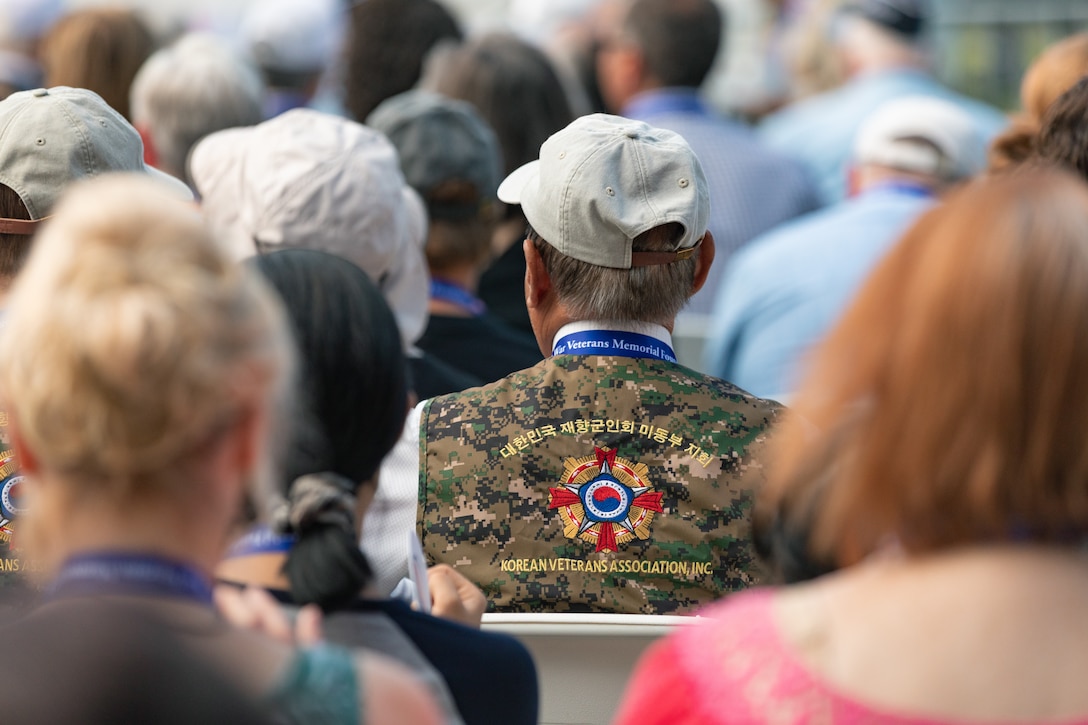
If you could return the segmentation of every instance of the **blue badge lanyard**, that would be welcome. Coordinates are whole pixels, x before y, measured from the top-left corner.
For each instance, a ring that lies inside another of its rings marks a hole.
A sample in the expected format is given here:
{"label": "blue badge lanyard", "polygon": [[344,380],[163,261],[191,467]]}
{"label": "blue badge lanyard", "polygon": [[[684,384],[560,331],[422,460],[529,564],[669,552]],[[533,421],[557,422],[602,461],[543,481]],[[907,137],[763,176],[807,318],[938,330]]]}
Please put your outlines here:
{"label": "blue badge lanyard", "polygon": [[185,599],[208,605],[212,605],[212,589],[210,580],[191,566],[156,555],[120,553],[87,553],[69,558],[45,592],[48,599],[112,594],[148,595],[168,598]]}
{"label": "blue badge lanyard", "polygon": [[654,337],[638,333],[623,331],[589,330],[565,335],[556,342],[552,351],[553,356],[562,355],[608,355],[635,358],[649,358],[676,363],[675,352],[669,345]]}
{"label": "blue badge lanyard", "polygon": [[232,544],[227,553],[225,558],[237,558],[257,554],[286,553],[290,551],[296,542],[294,535],[274,533],[268,526],[260,526],[253,529]]}
{"label": "blue badge lanyard", "polygon": [[450,303],[460,307],[474,316],[481,316],[486,310],[485,303],[467,290],[460,286],[446,280],[438,278],[432,278],[430,285],[430,298]]}
{"label": "blue badge lanyard", "polygon": [[904,196],[909,196],[919,198],[934,198],[935,194],[932,189],[921,184],[916,184],[904,181],[894,181],[878,184],[873,189],[877,191],[884,191]]}

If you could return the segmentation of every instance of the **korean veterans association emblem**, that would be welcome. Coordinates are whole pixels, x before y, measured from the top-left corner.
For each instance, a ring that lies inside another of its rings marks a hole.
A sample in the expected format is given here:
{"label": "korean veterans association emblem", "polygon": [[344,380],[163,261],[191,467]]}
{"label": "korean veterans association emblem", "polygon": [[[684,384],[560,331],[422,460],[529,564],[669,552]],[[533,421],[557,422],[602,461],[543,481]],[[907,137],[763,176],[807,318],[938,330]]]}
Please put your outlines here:
{"label": "korean veterans association emblem", "polygon": [[663,493],[654,491],[647,481],[649,470],[645,465],[618,458],[615,451],[596,448],[593,456],[566,459],[561,487],[549,489],[549,510],[558,510],[564,525],[564,535],[569,538],[578,538],[595,545],[597,552],[618,551],[618,546],[636,537],[644,540],[650,537],[650,526],[656,513],[663,512],[661,501]]}

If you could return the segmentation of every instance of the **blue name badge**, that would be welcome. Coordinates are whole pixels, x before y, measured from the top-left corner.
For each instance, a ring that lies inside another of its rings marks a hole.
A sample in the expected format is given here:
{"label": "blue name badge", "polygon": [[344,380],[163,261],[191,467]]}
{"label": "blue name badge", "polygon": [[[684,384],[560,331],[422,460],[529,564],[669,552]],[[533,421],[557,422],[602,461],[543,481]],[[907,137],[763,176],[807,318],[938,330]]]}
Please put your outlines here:
{"label": "blue name badge", "polygon": [[612,331],[591,330],[565,335],[556,342],[552,351],[553,356],[564,355],[609,355],[636,358],[649,358],[667,361],[673,363],[677,362],[673,349],[667,344],[651,336],[625,331]]}

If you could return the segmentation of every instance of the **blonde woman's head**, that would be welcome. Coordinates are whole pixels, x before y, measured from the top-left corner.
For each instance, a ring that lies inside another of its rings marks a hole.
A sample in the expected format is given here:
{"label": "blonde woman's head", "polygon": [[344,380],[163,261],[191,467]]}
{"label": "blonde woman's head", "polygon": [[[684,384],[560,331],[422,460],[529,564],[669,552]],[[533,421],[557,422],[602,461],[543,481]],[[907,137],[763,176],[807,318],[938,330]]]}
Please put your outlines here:
{"label": "blonde woman's head", "polygon": [[233,262],[207,231],[194,206],[178,201],[145,178],[115,174],[74,187],[41,234],[13,290],[0,346],[0,387],[20,440],[40,470],[79,484],[82,491],[128,497],[184,485],[200,472],[201,455],[240,420],[265,413],[274,399],[288,388],[291,356],[281,312],[264,285]]}

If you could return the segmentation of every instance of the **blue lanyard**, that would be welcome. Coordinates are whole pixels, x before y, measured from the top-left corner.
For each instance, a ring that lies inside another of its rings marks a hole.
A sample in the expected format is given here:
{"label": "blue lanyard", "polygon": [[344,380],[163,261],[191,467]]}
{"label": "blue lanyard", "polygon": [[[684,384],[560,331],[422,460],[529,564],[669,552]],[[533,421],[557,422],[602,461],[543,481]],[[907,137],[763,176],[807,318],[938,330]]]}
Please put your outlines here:
{"label": "blue lanyard", "polygon": [[892,182],[882,183],[874,187],[874,191],[884,191],[905,196],[921,198],[934,198],[935,194],[933,190],[925,186],[904,181],[896,181]]}
{"label": "blue lanyard", "polygon": [[292,535],[275,533],[267,526],[261,526],[253,529],[235,542],[228,550],[225,558],[235,558],[257,554],[278,553],[285,553],[290,551],[296,542],[296,538]]}
{"label": "blue lanyard", "polygon": [[46,591],[47,599],[121,593],[135,595],[148,595],[180,599],[187,599],[208,605],[212,605],[212,587],[209,579],[188,565],[155,555],[120,553],[90,553],[75,556],[67,560]]}
{"label": "blue lanyard", "polygon": [[451,282],[437,278],[432,278],[430,285],[430,295],[432,299],[441,300],[459,306],[474,316],[480,316],[487,310],[484,302],[462,287]]}
{"label": "blue lanyard", "polygon": [[633,332],[621,331],[588,330],[565,335],[556,342],[552,351],[553,356],[562,355],[609,355],[634,358],[651,358],[676,363],[675,353],[669,345],[651,336]]}

